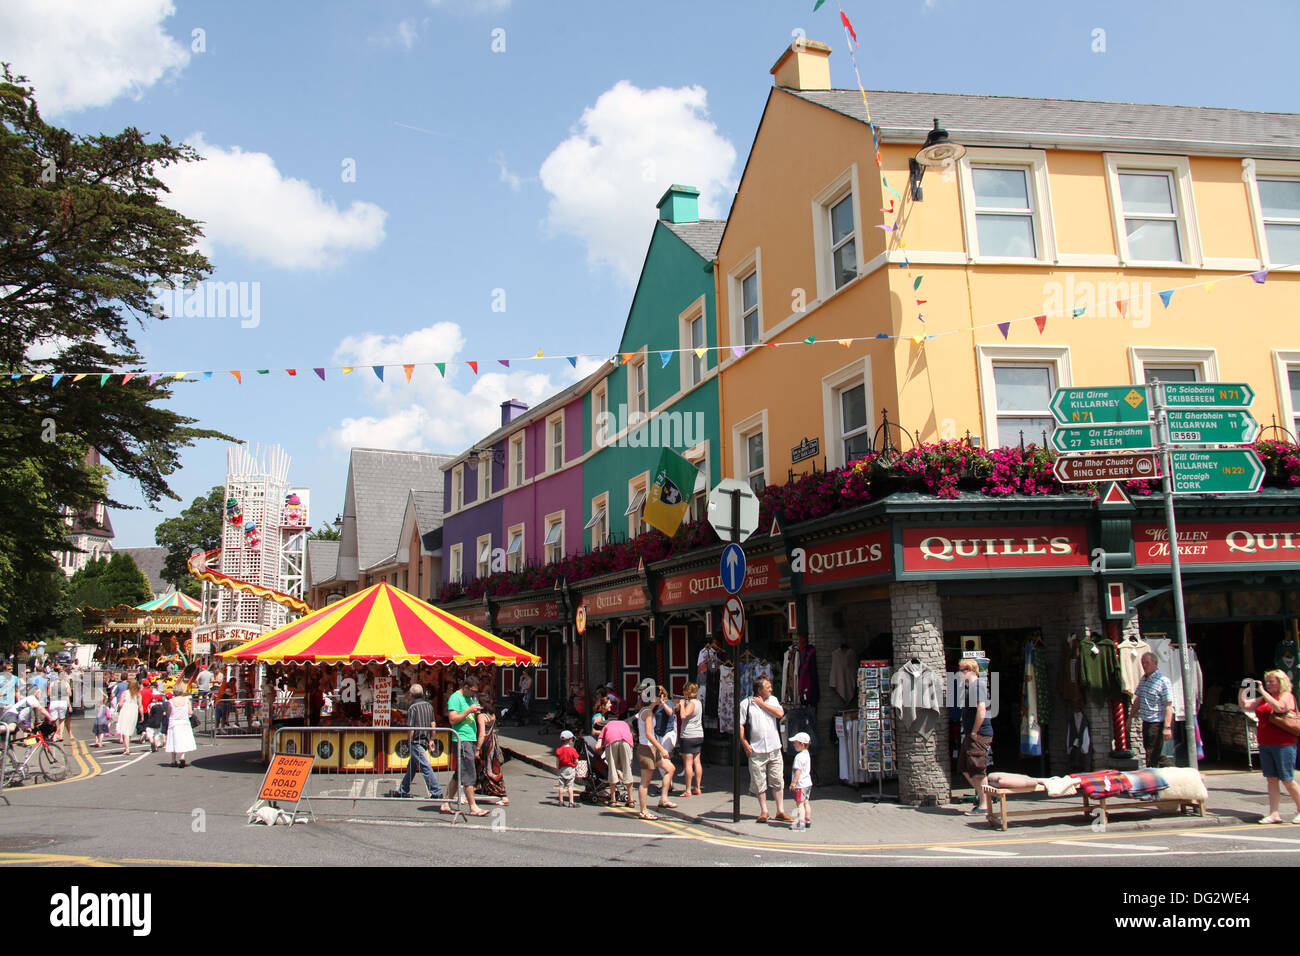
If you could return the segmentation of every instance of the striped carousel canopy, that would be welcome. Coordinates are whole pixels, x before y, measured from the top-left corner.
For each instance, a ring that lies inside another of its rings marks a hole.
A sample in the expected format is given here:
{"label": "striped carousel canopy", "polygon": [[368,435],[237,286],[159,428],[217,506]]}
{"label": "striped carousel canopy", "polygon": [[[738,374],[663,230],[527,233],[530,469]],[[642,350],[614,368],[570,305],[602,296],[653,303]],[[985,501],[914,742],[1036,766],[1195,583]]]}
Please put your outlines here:
{"label": "striped carousel canopy", "polygon": [[150,612],[187,612],[198,613],[202,610],[199,602],[180,592],[171,592],[146,603],[136,606],[135,610]]}
{"label": "striped carousel canopy", "polygon": [[285,663],[391,662],[396,663],[534,665],[541,659],[477,627],[432,606],[399,589],[380,583],[325,607],[230,650],[219,653],[221,657],[250,662]]}

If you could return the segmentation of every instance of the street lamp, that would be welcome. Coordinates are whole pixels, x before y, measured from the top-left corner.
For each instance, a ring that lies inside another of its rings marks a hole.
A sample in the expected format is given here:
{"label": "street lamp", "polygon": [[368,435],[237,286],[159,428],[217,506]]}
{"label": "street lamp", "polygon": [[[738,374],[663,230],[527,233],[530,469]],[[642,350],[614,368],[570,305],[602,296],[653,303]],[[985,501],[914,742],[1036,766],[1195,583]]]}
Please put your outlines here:
{"label": "street lamp", "polygon": [[923,201],[922,182],[925,166],[949,166],[966,153],[966,147],[950,141],[946,130],[940,127],[938,118],[934,118],[932,130],[928,133],[923,146],[914,158],[909,159],[910,183],[912,200]]}

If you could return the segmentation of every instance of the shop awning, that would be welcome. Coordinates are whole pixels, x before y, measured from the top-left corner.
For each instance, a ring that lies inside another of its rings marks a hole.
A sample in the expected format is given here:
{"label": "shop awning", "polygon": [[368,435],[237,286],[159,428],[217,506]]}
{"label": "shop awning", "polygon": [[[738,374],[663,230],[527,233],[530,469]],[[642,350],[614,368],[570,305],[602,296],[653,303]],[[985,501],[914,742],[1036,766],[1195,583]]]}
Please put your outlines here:
{"label": "shop awning", "polygon": [[395,663],[533,665],[541,659],[477,627],[382,582],[218,655],[225,658],[266,663],[297,663],[390,662]]}

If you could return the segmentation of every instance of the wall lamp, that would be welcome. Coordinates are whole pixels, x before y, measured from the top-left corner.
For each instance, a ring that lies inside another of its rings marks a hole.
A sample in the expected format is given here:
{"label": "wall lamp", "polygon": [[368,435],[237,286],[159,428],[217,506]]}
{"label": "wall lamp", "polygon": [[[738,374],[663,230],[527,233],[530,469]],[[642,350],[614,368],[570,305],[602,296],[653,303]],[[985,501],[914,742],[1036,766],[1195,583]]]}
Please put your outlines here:
{"label": "wall lamp", "polygon": [[909,159],[911,198],[918,202],[923,200],[922,180],[926,166],[948,166],[962,157],[966,152],[966,147],[950,141],[946,130],[940,127],[938,118],[934,118],[934,128],[928,133],[923,146],[914,158]]}

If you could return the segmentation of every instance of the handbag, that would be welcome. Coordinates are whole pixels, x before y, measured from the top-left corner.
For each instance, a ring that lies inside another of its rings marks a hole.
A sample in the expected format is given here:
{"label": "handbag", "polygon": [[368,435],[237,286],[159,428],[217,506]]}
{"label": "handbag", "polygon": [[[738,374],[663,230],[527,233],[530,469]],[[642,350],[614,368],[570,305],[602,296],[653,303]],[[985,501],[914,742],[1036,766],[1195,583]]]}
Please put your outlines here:
{"label": "handbag", "polygon": [[1290,710],[1280,714],[1270,711],[1267,718],[1272,725],[1292,736],[1300,737],[1300,714],[1295,710]]}

